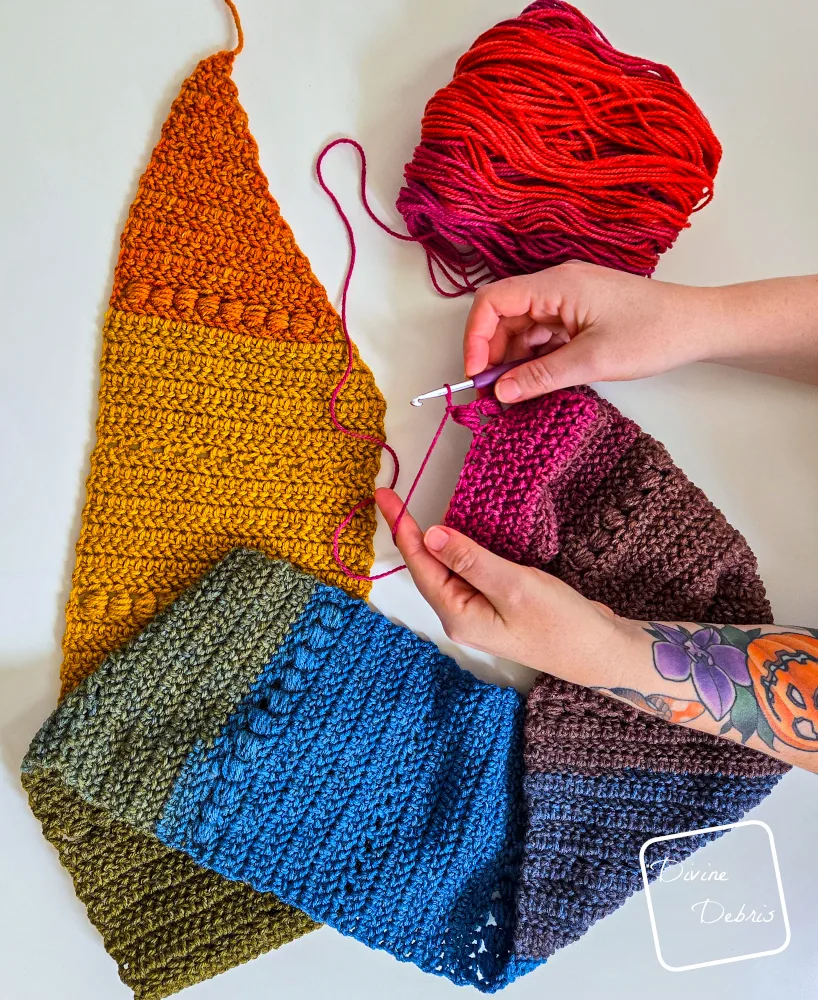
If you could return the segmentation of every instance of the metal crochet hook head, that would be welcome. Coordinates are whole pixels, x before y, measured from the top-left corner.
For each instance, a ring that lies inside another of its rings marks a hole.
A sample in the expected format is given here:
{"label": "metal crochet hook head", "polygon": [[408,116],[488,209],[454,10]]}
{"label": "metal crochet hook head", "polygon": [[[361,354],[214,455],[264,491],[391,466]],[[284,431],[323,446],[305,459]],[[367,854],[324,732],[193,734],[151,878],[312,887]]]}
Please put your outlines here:
{"label": "metal crochet hook head", "polygon": [[[445,396],[447,391],[445,386],[433,390],[422,394],[410,400],[411,406],[420,407],[425,400],[438,397]],[[474,380],[467,380],[462,382],[453,384],[449,387],[451,392],[454,393],[474,387]]]}
{"label": "metal crochet hook head", "polygon": [[[478,374],[474,378],[450,385],[450,391],[454,393],[473,388],[482,389],[491,385],[504,374],[531,359],[524,358],[501,365],[489,368]],[[446,387],[444,386],[422,394],[410,400],[412,406],[420,407],[425,400],[446,395]]]}

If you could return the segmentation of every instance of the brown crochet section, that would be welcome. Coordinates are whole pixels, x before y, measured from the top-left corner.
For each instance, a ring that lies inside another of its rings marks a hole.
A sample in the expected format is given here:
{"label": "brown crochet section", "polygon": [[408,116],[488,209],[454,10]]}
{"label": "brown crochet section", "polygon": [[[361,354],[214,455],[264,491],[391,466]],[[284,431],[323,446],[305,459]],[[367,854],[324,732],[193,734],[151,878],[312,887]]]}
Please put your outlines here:
{"label": "brown crochet section", "polygon": [[[603,603],[621,615],[640,620],[762,624],[772,622],[772,614],[753,554],[744,538],[674,463],[663,446],[588,387],[565,389],[507,409],[477,429],[446,521],[501,556],[551,572],[590,599]],[[643,716],[636,709],[543,674],[528,697],[525,738],[528,770],[591,772],[637,766],[684,773],[780,774],[789,769],[759,753],[707,734]],[[597,725],[593,723],[594,710],[601,714]]]}
{"label": "brown crochet section", "polygon": [[588,775],[611,774],[613,769],[636,768],[693,775],[724,773],[742,777],[754,777],[787,773],[789,767],[773,758],[729,741],[717,740],[705,733],[679,726],[672,726],[633,707],[613,701],[600,693],[549,676],[544,683],[538,683],[530,693],[527,703],[524,752],[526,772],[571,772]]}
{"label": "brown crochet section", "polygon": [[[159,1000],[185,987],[230,969],[317,927],[305,914],[280,902],[274,895],[254,893],[242,883],[232,882],[196,865],[187,855],[166,849],[155,837],[141,833],[83,800],[77,792],[66,788],[52,772],[40,771],[22,775],[33,813],[42,821],[44,834],[58,850],[62,864],[71,872],[77,894],[86,904],[89,918],[103,936],[106,949],[117,962],[121,980],[133,990],[136,1000]],[[206,934],[202,934],[202,917],[207,917]]]}
{"label": "brown crochet section", "polygon": [[[641,432],[619,461],[599,480],[594,478],[587,462],[572,464],[554,490],[559,490],[559,553],[547,569],[591,599],[601,601],[622,615],[637,619],[764,623],[773,621],[770,606],[757,571],[756,560],[745,539],[675,464],[662,444]],[[625,419],[605,403],[604,422],[614,424]]]}
{"label": "brown crochet section", "polygon": [[[762,624],[774,620],[754,556],[744,538],[672,460],[666,448],[591,390],[583,390],[595,414],[594,425],[556,479],[543,487],[541,530],[532,542],[532,551],[557,555],[545,561],[532,560],[588,597],[605,604],[623,616],[640,620],[680,620]],[[790,767],[754,750],[685,727],[673,726],[591,691],[545,676],[536,685],[527,702],[525,739],[527,770],[555,771],[563,768],[591,774],[627,766],[696,774],[730,773],[747,776],[784,774]]]}

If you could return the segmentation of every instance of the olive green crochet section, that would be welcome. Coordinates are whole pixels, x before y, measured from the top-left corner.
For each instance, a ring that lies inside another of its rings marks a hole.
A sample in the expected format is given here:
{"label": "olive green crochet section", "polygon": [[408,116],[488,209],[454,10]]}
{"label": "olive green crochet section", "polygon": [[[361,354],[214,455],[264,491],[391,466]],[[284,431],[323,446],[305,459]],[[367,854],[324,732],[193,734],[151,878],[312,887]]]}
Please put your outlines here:
{"label": "olive green crochet section", "polygon": [[233,552],[178,599],[123,648],[108,656],[101,666],[64,699],[33,740],[22,766],[24,773],[40,768],[58,772],[67,786],[76,789],[84,798],[144,832],[151,834],[179,770],[194,743],[209,746],[306,606],[315,586],[314,579],[282,561],[271,560],[259,552],[238,549]]}
{"label": "olive green crochet section", "polygon": [[282,561],[271,560],[260,552],[237,549],[231,553],[68,695],[35,736],[24,761],[22,779],[33,811],[75,882],[76,891],[119,967],[120,977],[144,1000],[164,997],[304,934],[317,925],[305,915],[271,896],[198,867],[186,856],[163,845],[152,833],[182,764],[193,746],[209,746],[311,599],[316,580]]}
{"label": "olive green crochet section", "polygon": [[[164,847],[156,838],[140,832],[84,801],[76,791],[65,787],[54,772],[26,773],[22,778],[33,811],[42,822],[44,834],[59,852],[60,861],[70,874],[79,897],[86,905],[88,916],[103,937],[106,949],[117,963],[121,980],[133,990],[136,1000],[160,1000],[196,982],[215,976],[319,927],[300,911],[281,902],[273,895],[257,893],[242,883],[232,882],[196,865],[187,855]],[[207,935],[202,935],[202,900],[207,900]],[[148,864],[152,879],[143,878]]]}

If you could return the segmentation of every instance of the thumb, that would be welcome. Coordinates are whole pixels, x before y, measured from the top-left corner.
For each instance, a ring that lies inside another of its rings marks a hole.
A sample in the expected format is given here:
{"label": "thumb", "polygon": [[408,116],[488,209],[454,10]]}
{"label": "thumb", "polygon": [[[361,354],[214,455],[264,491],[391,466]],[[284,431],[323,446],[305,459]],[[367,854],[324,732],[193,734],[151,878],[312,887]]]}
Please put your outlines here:
{"label": "thumb", "polygon": [[591,351],[588,339],[580,335],[548,354],[535,358],[499,379],[495,386],[495,395],[500,402],[512,403],[534,398],[556,390],[597,380],[599,376],[592,364]]}
{"label": "thumb", "polygon": [[489,551],[454,529],[437,525],[426,530],[424,541],[427,550],[452,571],[481,593],[497,608],[507,603],[510,592],[519,590],[519,578],[522,571],[521,567]]}

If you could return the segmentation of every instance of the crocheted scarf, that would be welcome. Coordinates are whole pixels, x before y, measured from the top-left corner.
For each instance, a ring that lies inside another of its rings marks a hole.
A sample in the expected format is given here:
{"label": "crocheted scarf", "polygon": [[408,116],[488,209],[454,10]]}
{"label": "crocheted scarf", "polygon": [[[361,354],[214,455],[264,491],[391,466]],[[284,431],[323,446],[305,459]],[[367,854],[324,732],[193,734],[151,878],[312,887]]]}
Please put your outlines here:
{"label": "crocheted scarf", "polygon": [[[638,849],[650,837],[735,821],[764,798],[786,768],[752,750],[665,722],[544,674],[524,704],[516,692],[480,682],[426,642],[350,596],[260,552],[236,550],[68,695],[35,739],[24,764],[24,785],[73,799],[100,828],[124,828],[203,873],[255,889],[254,905],[282,907],[279,899],[363,942],[453,981],[493,993],[532,968],[619,905],[641,885]],[[477,431],[446,520],[505,556],[553,570],[589,595],[634,616],[765,620],[770,614],[747,543],[674,465],[662,447],[590,390],[571,390],[507,410],[488,400],[458,409],[457,418]]]}
{"label": "crocheted scarf", "polygon": [[[665,448],[589,388],[566,390],[506,409],[489,399],[456,409],[455,419],[476,431],[445,521],[503,557],[553,573],[585,595],[632,619],[765,623],[773,620],[752,552],[743,537],[673,463]],[[598,919],[614,910],[642,885],[638,856],[641,845],[651,837],[732,822],[765,797],[788,767],[750,749],[658,719],[594,692],[542,674],[527,699],[524,746],[527,828],[518,904],[516,954],[540,960],[579,937]],[[681,841],[682,852],[706,841]]]}
{"label": "crocheted scarf", "polygon": [[523,828],[521,787],[523,699],[517,692],[481,682],[427,642],[352,597],[260,552],[236,550],[68,695],[35,737],[22,768],[28,789],[44,783],[82,800],[101,822],[125,826],[152,843],[186,853],[198,865],[259,890],[254,902],[263,912],[275,894],[339,930],[425,970],[491,993],[538,964],[516,958],[513,943]]}
{"label": "crocheted scarf", "polygon": [[[335,432],[327,414],[330,395],[346,364],[346,348],[339,321],[271,197],[230,74],[234,54],[222,52],[200,63],[175,102],[140,185],[124,233],[103,334],[98,424],[64,638],[63,703],[37,737],[24,766],[29,799],[128,985],[144,1000],[166,996],[309,931],[317,919],[434,973],[493,992],[577,937],[639,887],[638,847],[650,836],[731,821],[763,798],[786,768],[752,751],[656,720],[591,692],[543,676],[527,700],[524,735],[520,696],[473,679],[432,646],[365,607],[367,584],[343,577],[332,558],[332,530],[346,511],[373,491],[378,449]],[[483,402],[460,412],[476,433],[447,521],[508,558],[547,569],[620,613],[643,618],[765,622],[771,615],[752,555],[743,539],[671,462],[664,449],[592,392],[578,389],[510,409]],[[356,354],[353,375],[338,405],[342,421],[382,437],[383,400]],[[342,560],[361,576],[371,567],[374,518],[370,509],[343,535]],[[236,545],[262,550],[230,556],[182,597],[178,596]]]}
{"label": "crocheted scarf", "polygon": [[[372,492],[380,458],[376,446],[338,434],[329,421],[328,400],[347,363],[346,346],[337,316],[270,194],[231,74],[233,53],[222,52],[202,61],[182,86],[148,164],[125,226],[103,338],[97,431],[66,619],[62,681],[65,694],[214,563],[237,545],[251,545],[365,596],[369,585],[347,579],[332,560],[332,532],[345,512]],[[313,922],[288,906],[193,865],[187,857],[88,805],[71,789],[44,778],[28,782],[31,804],[126,981],[141,998],[159,997],[218,973],[310,930]],[[338,403],[339,418],[357,429],[382,437],[384,404],[370,373],[355,355],[353,373]],[[374,513],[361,513],[342,540],[342,559],[359,574],[368,574],[373,558]]]}
{"label": "crocheted scarf", "polygon": [[567,942],[632,892],[639,846],[650,835],[735,820],[764,797],[776,780],[761,758],[731,745],[723,752],[698,733],[663,740],[664,726],[592,695],[545,679],[528,704],[526,763],[534,772],[523,777],[523,699],[515,691],[480,682],[427,642],[343,592],[257,551],[235,550],[65,698],[35,738],[23,765],[23,784],[30,789],[45,785],[93,810],[99,826],[117,824],[189,858],[199,868],[255,889],[260,906],[280,898],[362,942],[458,983],[493,993],[546,958],[530,945],[547,937],[549,950]]}

